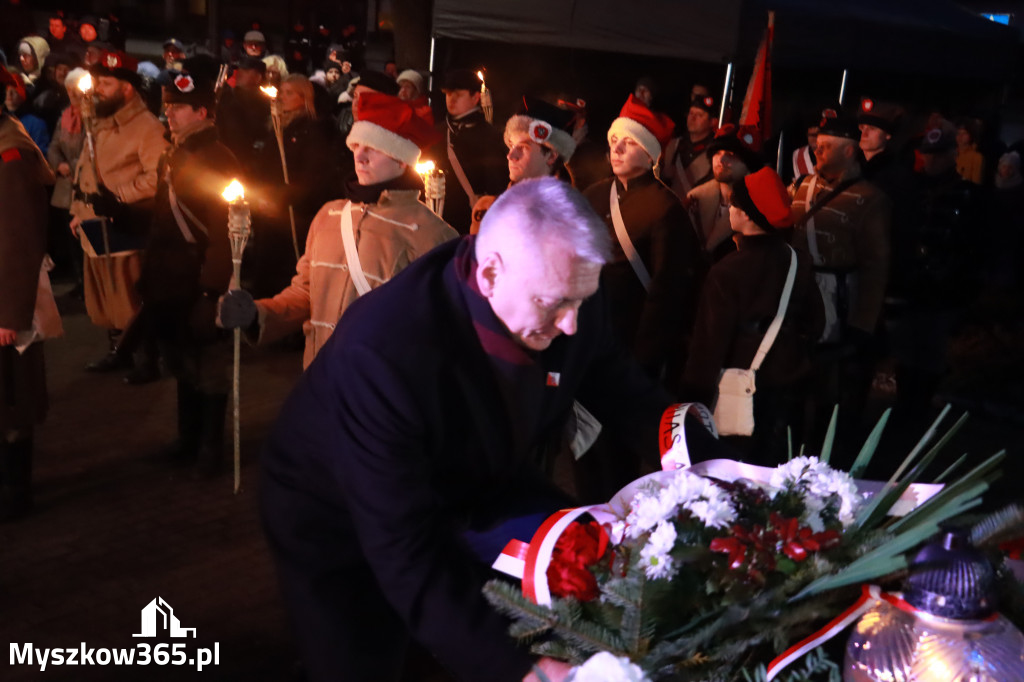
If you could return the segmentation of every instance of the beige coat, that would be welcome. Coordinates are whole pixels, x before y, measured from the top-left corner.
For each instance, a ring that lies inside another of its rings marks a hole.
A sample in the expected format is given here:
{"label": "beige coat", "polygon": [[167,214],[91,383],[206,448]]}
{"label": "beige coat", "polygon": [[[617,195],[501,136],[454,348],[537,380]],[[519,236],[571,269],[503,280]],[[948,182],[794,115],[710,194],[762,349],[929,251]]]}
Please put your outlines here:
{"label": "beige coat", "polygon": [[[83,148],[76,167],[74,183],[78,191],[71,201],[71,214],[84,221],[96,217],[91,205],[82,201],[81,194],[95,193],[98,188],[97,178],[126,205],[151,199],[155,195],[157,184],[157,168],[160,157],[168,146],[163,125],[147,108],[139,96],[135,95],[113,116],[95,120],[94,137],[96,171],[94,175],[88,147]],[[135,315],[141,304],[135,285],[140,273],[140,251],[125,251],[112,256],[109,271],[105,258],[95,252],[83,237],[85,298],[90,319],[99,326],[122,330]]]}
{"label": "beige coat", "polygon": [[711,179],[690,191],[686,196],[685,204],[688,208],[693,222],[705,252],[712,253],[725,241],[732,238],[732,231],[727,206],[723,211],[720,184],[717,180]]}
{"label": "beige coat", "polygon": [[[341,212],[348,200],[337,200],[324,205],[313,220],[307,238],[305,252],[297,264],[297,271],[289,286],[274,297],[258,301],[260,332],[258,344],[273,341],[301,328],[307,336],[302,366],[307,367],[328,339],[342,313],[359,295],[349,273],[341,233]],[[371,287],[375,288],[392,278],[413,260],[438,245],[456,237],[457,233],[419,201],[416,190],[385,190],[375,205],[353,203],[352,218],[360,264]]]}

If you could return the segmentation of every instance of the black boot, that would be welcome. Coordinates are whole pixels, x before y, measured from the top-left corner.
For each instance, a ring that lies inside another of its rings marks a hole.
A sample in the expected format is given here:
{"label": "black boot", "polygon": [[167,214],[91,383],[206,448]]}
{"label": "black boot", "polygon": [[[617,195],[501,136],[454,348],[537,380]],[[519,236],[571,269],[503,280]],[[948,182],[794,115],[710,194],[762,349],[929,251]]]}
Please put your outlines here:
{"label": "black boot", "polygon": [[85,368],[87,371],[101,373],[109,372],[131,368],[133,363],[130,353],[127,355],[119,351],[118,342],[121,334],[121,330],[108,330],[108,337],[109,349],[108,353],[98,360],[87,364]]}
{"label": "black boot", "polygon": [[198,456],[202,426],[202,396],[195,387],[182,381],[177,381],[177,418],[178,436],[176,441],[162,451],[161,456],[179,463],[190,463],[195,461]]}
{"label": "black boot", "polygon": [[226,394],[210,394],[200,393],[200,402],[202,406],[202,423],[196,468],[196,474],[201,477],[213,477],[219,475],[224,469],[224,436],[226,409],[228,398]]}
{"label": "black boot", "polygon": [[5,442],[0,443],[0,522],[16,520],[28,514],[32,506],[32,456],[33,442],[30,437],[9,443]]}

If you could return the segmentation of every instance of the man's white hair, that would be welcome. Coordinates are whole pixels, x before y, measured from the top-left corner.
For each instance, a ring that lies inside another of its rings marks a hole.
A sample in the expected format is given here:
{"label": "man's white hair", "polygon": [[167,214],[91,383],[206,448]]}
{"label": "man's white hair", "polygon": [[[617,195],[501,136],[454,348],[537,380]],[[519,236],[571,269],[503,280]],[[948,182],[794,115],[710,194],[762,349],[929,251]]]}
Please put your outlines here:
{"label": "man's white hair", "polygon": [[556,241],[568,246],[577,257],[589,262],[603,264],[611,259],[611,239],[605,223],[595,212],[585,197],[567,183],[553,177],[521,180],[501,194],[487,212],[481,223],[475,246],[478,260],[483,254],[500,250],[496,245],[512,233],[528,246]]}

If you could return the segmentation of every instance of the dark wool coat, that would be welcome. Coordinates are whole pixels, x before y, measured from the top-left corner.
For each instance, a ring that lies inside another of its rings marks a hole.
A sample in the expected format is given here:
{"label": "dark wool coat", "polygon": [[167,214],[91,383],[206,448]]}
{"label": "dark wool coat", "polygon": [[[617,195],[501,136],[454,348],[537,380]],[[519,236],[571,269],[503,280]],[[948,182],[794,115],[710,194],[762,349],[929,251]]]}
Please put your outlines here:
{"label": "dark wool coat", "polygon": [[[483,598],[480,588],[494,573],[471,554],[462,534],[485,529],[541,500],[558,499],[534,459],[535,447],[560,428],[577,398],[610,430],[618,433],[650,459],[657,456],[657,423],[670,398],[654,386],[613,340],[602,295],[594,296],[581,305],[577,334],[559,337],[538,358],[533,380],[525,383],[518,409],[509,410],[491,358],[486,355],[470,315],[455,256],[473,246],[471,238],[445,243],[417,260],[389,282],[354,301],[287,401],[264,450],[261,501],[264,522],[311,680],[382,680],[406,629],[461,680],[518,682],[529,669],[532,658],[507,635],[506,623]],[[554,387],[549,372],[560,373]]]}
{"label": "dark wool coat", "polygon": [[[715,400],[720,371],[729,368],[749,368],[766,331],[776,315],[790,265],[791,253],[782,235],[740,236],[738,250],[729,254],[711,268],[703,286],[684,379],[684,397],[711,405]],[[757,388],[791,387],[809,371],[811,352],[824,324],[824,310],[808,256],[798,253],[798,268],[785,318],[779,333],[756,376]]]}
{"label": "dark wool coat", "polygon": [[477,110],[457,120],[448,117],[440,132],[441,141],[432,148],[429,157],[445,174],[445,201],[442,218],[461,234],[468,234],[472,220],[472,202],[464,190],[449,161],[447,143],[449,133],[458,160],[476,196],[497,195],[505,190],[509,181],[506,155],[508,151],[501,133],[488,123],[482,111]]}
{"label": "dark wool coat", "polygon": [[[614,176],[587,188],[585,195],[595,210],[605,221],[612,237],[613,259],[602,271],[602,282],[607,291],[613,328],[620,342],[632,351],[643,367],[653,376],[658,376],[667,364],[677,377],[681,369],[679,359],[685,357],[686,338],[692,326],[700,284],[706,271],[702,249],[688,214],[671,191],[653,176],[652,172],[630,181],[627,191]],[[631,241],[651,277],[650,291],[646,291],[635,273],[616,236],[610,213],[610,186],[614,180],[618,191],[621,216]]]}
{"label": "dark wool coat", "polygon": [[[40,269],[46,248],[48,211],[47,204],[47,185],[53,184],[54,176],[42,155],[18,121],[5,113],[0,113],[0,207],[0,296],[0,328],[18,331],[30,330],[32,326]],[[29,428],[33,422],[41,421],[46,409],[45,379],[41,344],[35,343],[22,356],[12,347],[0,347],[0,437],[4,437],[4,431]]]}

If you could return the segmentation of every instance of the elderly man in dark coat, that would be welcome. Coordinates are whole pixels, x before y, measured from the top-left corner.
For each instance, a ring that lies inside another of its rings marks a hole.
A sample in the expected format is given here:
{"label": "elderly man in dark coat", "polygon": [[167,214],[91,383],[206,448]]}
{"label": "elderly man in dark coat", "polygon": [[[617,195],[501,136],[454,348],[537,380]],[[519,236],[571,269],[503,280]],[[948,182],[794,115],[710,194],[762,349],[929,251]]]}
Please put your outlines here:
{"label": "elderly man in dark coat", "polygon": [[151,236],[144,253],[139,288],[145,307],[146,320],[161,346],[167,365],[177,380],[179,440],[169,454],[185,461],[198,461],[198,471],[203,474],[217,474],[222,464],[224,421],[230,373],[231,350],[226,333],[215,326],[217,300],[227,290],[232,274],[231,250],[227,229],[228,203],[219,195],[240,171],[236,158],[219,139],[212,117],[215,105],[213,86],[200,67],[173,76],[172,84],[164,88],[165,111],[173,143],[160,162],[155,215]]}
{"label": "elderly man in dark coat", "polygon": [[[480,589],[490,574],[488,567],[511,536],[530,536],[548,514],[568,502],[538,466],[544,445],[560,434],[576,399],[638,451],[656,458],[658,418],[672,400],[652,383],[615,343],[599,286],[599,272],[609,256],[608,232],[580,194],[556,178],[520,182],[500,196],[485,217],[479,234],[438,246],[388,282],[353,303],[284,406],[264,453],[261,498],[263,519],[310,680],[395,680],[407,636],[418,640],[459,679],[498,682],[538,679],[530,670],[536,661],[508,636],[505,622],[485,601]],[[550,680],[562,680],[568,667],[546,658],[538,662]],[[691,424],[687,438],[712,440],[699,424]]]}
{"label": "elderly man in dark coat", "polygon": [[[0,521],[10,520],[26,514],[31,508],[31,467],[33,426],[45,417],[47,404],[42,344],[37,342],[48,335],[47,325],[55,322],[59,330],[59,319],[41,319],[41,305],[49,298],[51,318],[57,314],[48,285],[40,286],[45,275],[41,271],[45,255],[48,213],[47,206],[47,185],[52,185],[55,178],[45,159],[20,123],[5,112],[0,111],[0,207],[0,306]],[[0,97],[8,88],[21,86],[4,67],[0,65]]]}

